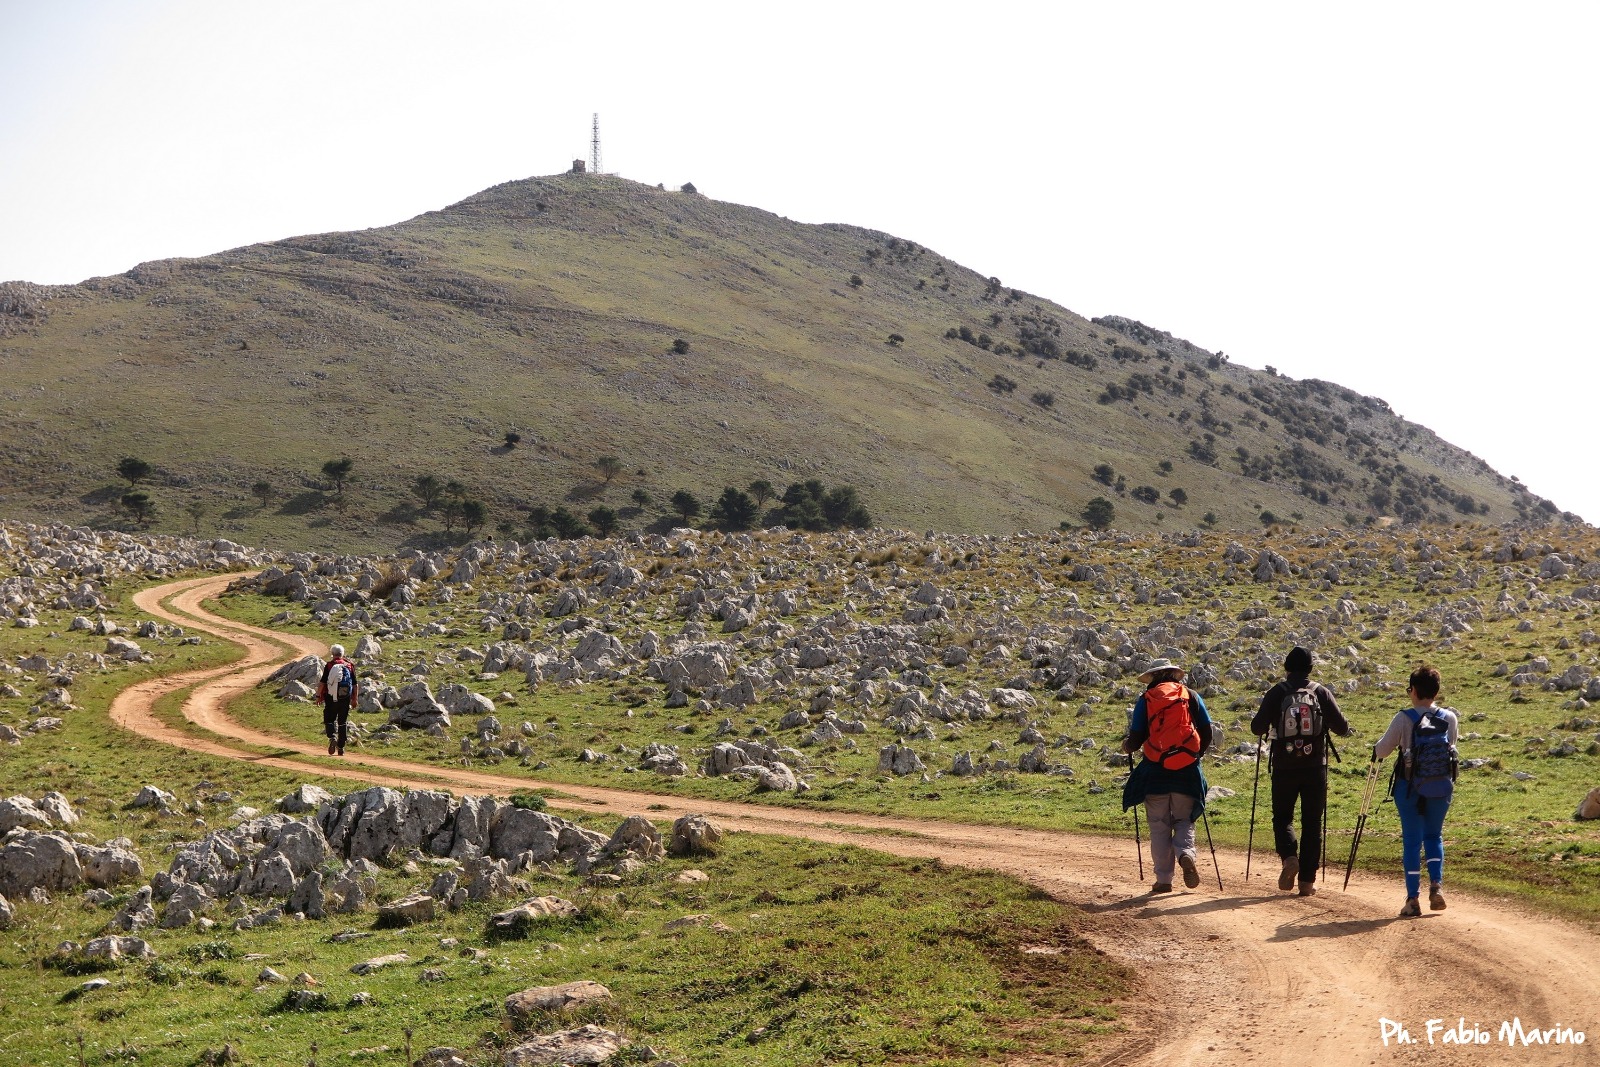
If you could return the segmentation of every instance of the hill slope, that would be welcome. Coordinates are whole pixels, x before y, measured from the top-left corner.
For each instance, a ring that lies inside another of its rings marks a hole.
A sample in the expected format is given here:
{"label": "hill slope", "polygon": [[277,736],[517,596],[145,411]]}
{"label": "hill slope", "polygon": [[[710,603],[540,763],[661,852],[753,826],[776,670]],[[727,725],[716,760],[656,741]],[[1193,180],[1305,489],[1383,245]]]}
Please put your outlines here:
{"label": "hill slope", "polygon": [[[0,509],[9,516],[116,523],[116,460],[131,453],[155,465],[150,487],[166,528],[195,527],[280,545],[382,547],[429,537],[438,523],[418,520],[406,487],[423,472],[462,482],[513,533],[528,505],[621,506],[640,488],[654,503],[623,518],[643,525],[680,486],[708,500],[724,486],[809,479],[857,485],[880,524],[971,531],[1053,527],[1099,494],[1115,502],[1117,526],[1195,524],[1209,511],[1220,526],[1254,525],[1262,509],[1331,524],[1385,515],[1502,521],[1555,509],[1380,402],[1334,385],[1256,372],[1127,319],[1088,320],[889,235],[845,225],[804,225],[755,209],[603,176],[566,175],[511,182],[389,228],[287,239],[197,259],[145,263],[124,275],[63,287],[0,285],[0,360],[6,368],[0,426]],[[349,492],[334,501],[315,472],[341,454],[355,461]],[[619,456],[626,471],[605,485],[591,466],[599,455]],[[1091,473],[1107,463],[1124,484],[1098,485]],[[275,489],[265,506],[247,491],[262,479]]]}

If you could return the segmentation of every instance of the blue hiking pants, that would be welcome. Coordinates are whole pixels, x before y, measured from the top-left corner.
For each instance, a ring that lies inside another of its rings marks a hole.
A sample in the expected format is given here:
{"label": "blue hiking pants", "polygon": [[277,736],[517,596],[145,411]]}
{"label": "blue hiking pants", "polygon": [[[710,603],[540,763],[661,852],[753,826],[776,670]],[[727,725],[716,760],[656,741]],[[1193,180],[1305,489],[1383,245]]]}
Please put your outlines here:
{"label": "blue hiking pants", "polygon": [[1402,832],[1402,857],[1408,898],[1419,897],[1423,857],[1425,856],[1430,883],[1441,883],[1444,857],[1442,826],[1452,800],[1450,795],[1438,797],[1420,797],[1412,794],[1410,783],[1397,777],[1394,789],[1394,798]]}

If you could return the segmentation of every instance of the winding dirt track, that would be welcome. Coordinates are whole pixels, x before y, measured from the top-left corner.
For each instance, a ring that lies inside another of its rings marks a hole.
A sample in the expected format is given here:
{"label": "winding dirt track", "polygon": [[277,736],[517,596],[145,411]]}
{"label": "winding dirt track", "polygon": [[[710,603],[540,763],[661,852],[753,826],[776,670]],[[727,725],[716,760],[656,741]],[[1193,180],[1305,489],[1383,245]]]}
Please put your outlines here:
{"label": "winding dirt track", "polygon": [[[1087,910],[1095,945],[1147,975],[1147,991],[1123,1014],[1130,1031],[1097,1060],[1101,1065],[1248,1064],[1269,1067],[1387,1063],[1600,1064],[1600,936],[1487,899],[1453,892],[1448,912],[1405,922],[1394,919],[1403,894],[1399,876],[1355,875],[1347,894],[1329,888],[1310,900],[1276,894],[1271,878],[1242,879],[1243,856],[1221,853],[1226,893],[1217,893],[1211,870],[1199,890],[1154,899],[1141,894],[1127,845],[1101,837],[719,802],[553,783],[588,810],[633,813],[663,803],[671,816],[691,810],[712,814],[729,828],[859,845],[893,853],[1006,872]],[[225,620],[200,607],[237,576],[188,580],[144,590],[133,598],[142,611],[240,644],[249,654],[238,664],[146,681],[121,692],[110,708],[114,722],[140,735],[196,751],[273,766],[310,778],[334,776],[383,784],[504,793],[540,784],[525,778],[419,765],[355,751],[334,766],[320,744],[258,732],[226,717],[228,700],[255,685],[288,656],[326,652],[319,643]],[[1572,1027],[1589,1037],[1584,1045],[1505,1047],[1497,1038],[1501,1022],[1515,1017],[1529,1027]],[[160,695],[194,686],[182,714],[215,736],[199,738],[161,723],[150,710]],[[1489,1043],[1470,1047],[1426,1041],[1426,1020],[1439,1018],[1453,1028],[1461,1018],[1495,1033]],[[1417,1042],[1409,1046],[1380,1041],[1380,1017],[1404,1022]],[[228,739],[268,746],[277,754],[264,756],[232,746]]]}

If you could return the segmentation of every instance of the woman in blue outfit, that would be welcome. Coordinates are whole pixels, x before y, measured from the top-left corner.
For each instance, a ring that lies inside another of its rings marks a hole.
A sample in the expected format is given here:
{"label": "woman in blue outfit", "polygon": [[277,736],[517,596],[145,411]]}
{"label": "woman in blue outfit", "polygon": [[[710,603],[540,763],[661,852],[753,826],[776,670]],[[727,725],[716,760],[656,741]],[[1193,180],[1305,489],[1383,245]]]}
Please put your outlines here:
{"label": "woman in blue outfit", "polygon": [[1444,850],[1441,830],[1453,796],[1459,727],[1457,713],[1436,703],[1442,682],[1438,670],[1424,663],[1409,676],[1408,689],[1411,706],[1398,713],[1374,748],[1374,760],[1382,759],[1399,749],[1394,780],[1393,796],[1402,829],[1402,854],[1407,896],[1400,917],[1419,917],[1422,861],[1425,855],[1430,885],[1430,910],[1438,911],[1447,908],[1442,889]]}
{"label": "woman in blue outfit", "polygon": [[1138,679],[1147,687],[1133,707],[1128,734],[1121,747],[1124,754],[1142,750],[1143,758],[1132,770],[1123,791],[1123,811],[1144,802],[1148,818],[1154,874],[1153,894],[1171,892],[1175,864],[1182,869],[1186,888],[1199,886],[1194,823],[1203,811],[1207,789],[1199,760],[1212,743],[1212,727],[1201,696],[1182,684],[1185,669],[1165,659],[1153,663]]}

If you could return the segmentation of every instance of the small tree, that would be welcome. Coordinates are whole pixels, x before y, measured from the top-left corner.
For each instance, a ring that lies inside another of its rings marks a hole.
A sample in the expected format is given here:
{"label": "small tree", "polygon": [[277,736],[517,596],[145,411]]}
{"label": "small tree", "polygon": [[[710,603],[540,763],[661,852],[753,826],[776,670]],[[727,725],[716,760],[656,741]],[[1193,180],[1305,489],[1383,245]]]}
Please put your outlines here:
{"label": "small tree", "polygon": [[903,344],[905,340],[904,336],[897,333],[891,333],[888,337],[887,341],[890,346],[898,347]]}
{"label": "small tree", "polygon": [[685,339],[678,338],[673,340],[671,347],[673,354],[680,355],[684,355],[689,353],[691,349],[690,342]]}
{"label": "small tree", "polygon": [[444,490],[444,485],[438,478],[430,474],[424,474],[415,478],[411,486],[411,491],[422,503],[425,511],[432,511]]}
{"label": "small tree", "polygon": [[767,501],[775,495],[775,487],[768,481],[764,479],[756,479],[746,488],[758,507],[764,507]]}
{"label": "small tree", "polygon": [[129,482],[130,487],[149,477],[152,472],[152,467],[147,461],[130,456],[122,459],[117,466],[117,472],[120,477]]}
{"label": "small tree", "polygon": [[453,532],[454,525],[462,516],[463,502],[460,498],[453,496],[447,496],[442,499],[439,509],[441,517],[444,521],[446,533]]}
{"label": "small tree", "polygon": [[208,511],[207,505],[200,500],[192,500],[184,508],[185,515],[190,519],[191,535],[198,536],[200,524]]}
{"label": "small tree", "polygon": [[1163,459],[1158,464],[1158,470],[1163,475],[1170,474],[1173,469],[1173,465],[1172,461]]}
{"label": "small tree", "polygon": [[555,530],[558,537],[569,540],[587,536],[590,532],[589,528],[579,517],[564,506],[559,506],[551,513],[550,524]]}
{"label": "small tree", "polygon": [[642,488],[637,488],[632,493],[630,499],[635,506],[642,509],[648,506],[651,502],[652,498],[648,491]]}
{"label": "small tree", "polygon": [[466,532],[469,535],[484,524],[488,514],[486,506],[480,501],[469,499],[461,502],[460,507],[461,518]]}
{"label": "small tree", "polygon": [[701,511],[701,504],[692,493],[685,489],[680,489],[673,494],[670,501],[673,512],[681,517],[685,525],[689,524],[693,518],[699,515]]}
{"label": "small tree", "polygon": [[851,274],[849,281],[850,286],[854,288],[859,288],[864,284],[863,280],[859,274]]}
{"label": "small tree", "polygon": [[132,491],[123,495],[120,500],[121,504],[142,527],[147,527],[157,511],[155,505],[149,494],[142,491]]}
{"label": "small tree", "polygon": [[1202,524],[1209,527],[1215,525],[1218,519],[1214,512],[1208,511],[1202,517]]}
{"label": "small tree", "polygon": [[1263,510],[1258,517],[1260,523],[1264,526],[1271,526],[1277,524],[1279,521],[1278,517],[1271,510]]}
{"label": "small tree", "polygon": [[588,521],[601,537],[609,537],[618,528],[619,520],[617,512],[607,506],[598,506],[590,511],[587,516]]}
{"label": "small tree", "polygon": [[1094,467],[1091,476],[1093,480],[1108,487],[1114,484],[1116,477],[1114,469],[1109,463],[1100,463]]}
{"label": "small tree", "polygon": [[507,431],[504,436],[504,445],[508,450],[513,449],[522,439],[520,434],[514,431]]}
{"label": "small tree", "polygon": [[1102,530],[1111,526],[1115,516],[1115,509],[1113,503],[1103,497],[1097,496],[1089,501],[1082,510],[1080,516],[1090,528],[1097,530]]}
{"label": "small tree", "polygon": [[1142,485],[1134,488],[1130,495],[1139,502],[1147,504],[1156,504],[1160,499],[1160,492],[1152,486]]}
{"label": "small tree", "polygon": [[263,508],[268,505],[273,495],[273,488],[266,480],[259,480],[252,484],[250,491],[253,496],[257,498]]}
{"label": "small tree", "polygon": [[726,530],[737,531],[749,529],[758,514],[759,508],[753,499],[743,491],[733,487],[726,487],[712,509],[710,515],[712,521]]}
{"label": "small tree", "polygon": [[1181,488],[1174,488],[1169,491],[1168,495],[1174,505],[1181,507],[1187,504],[1187,496],[1186,491]]}
{"label": "small tree", "polygon": [[342,495],[345,480],[348,478],[353,468],[353,461],[348,456],[335,460],[329,460],[323,464],[321,470],[324,476],[333,483],[336,495]]}
{"label": "small tree", "polygon": [[608,485],[624,470],[624,466],[619,457],[612,455],[598,457],[592,464],[602,478],[604,484]]}

